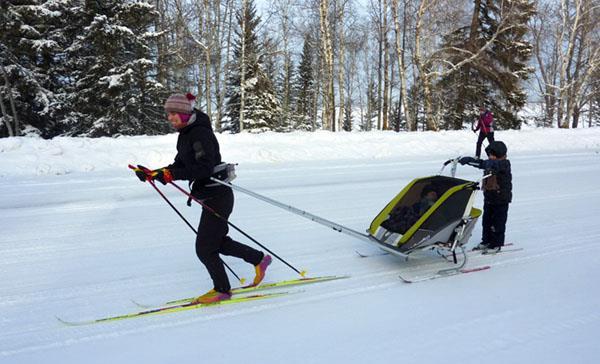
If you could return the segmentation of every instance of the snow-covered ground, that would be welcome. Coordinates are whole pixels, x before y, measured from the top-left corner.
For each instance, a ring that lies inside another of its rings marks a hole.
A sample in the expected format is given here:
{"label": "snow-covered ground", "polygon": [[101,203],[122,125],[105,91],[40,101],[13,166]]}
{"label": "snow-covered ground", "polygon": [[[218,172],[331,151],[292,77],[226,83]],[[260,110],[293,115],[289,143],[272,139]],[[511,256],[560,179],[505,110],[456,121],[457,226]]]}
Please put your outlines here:
{"label": "snow-covered ground", "polygon": [[[131,300],[152,303],[199,294],[211,288],[209,276],[194,254],[194,236],[149,185],[140,183],[126,167],[129,162],[159,167],[172,161],[176,136],[105,139],[56,138],[49,141],[32,138],[0,139],[0,363],[357,363],[594,363],[600,358],[600,292],[597,278],[600,274],[600,128],[578,130],[534,130],[497,132],[497,138],[507,143],[514,174],[514,200],[509,212],[506,239],[525,250],[493,256],[472,257],[469,266],[492,265],[490,270],[411,285],[400,282],[398,274],[416,275],[443,267],[443,263],[433,258],[405,262],[391,256],[358,257],[355,251],[377,253],[377,248],[239,193],[231,221],[310,276],[350,274],[348,279],[287,289],[295,294],[271,299],[71,328],[58,322],[54,316],[76,321],[137,311]],[[471,132],[416,133],[318,133],[219,135],[225,160],[239,163],[237,184],[362,232],[384,205],[413,178],[438,173],[444,159],[473,153],[475,137]],[[186,199],[175,189],[160,186],[195,225],[201,209],[185,207]],[[268,271],[266,282],[299,277],[277,260]],[[238,274],[252,279],[254,269],[240,260],[224,258]],[[469,167],[458,167],[459,177],[477,179],[481,172]],[[479,223],[469,245],[477,244],[481,231]],[[235,239],[247,242],[239,233],[231,232]]]}

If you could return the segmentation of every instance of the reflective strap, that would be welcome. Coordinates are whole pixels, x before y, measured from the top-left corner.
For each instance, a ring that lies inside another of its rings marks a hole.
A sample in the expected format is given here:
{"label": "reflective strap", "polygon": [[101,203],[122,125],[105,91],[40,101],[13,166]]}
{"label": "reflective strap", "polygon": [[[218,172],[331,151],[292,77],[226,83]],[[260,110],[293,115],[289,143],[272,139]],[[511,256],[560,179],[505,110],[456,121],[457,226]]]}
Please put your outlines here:
{"label": "reflective strap", "polygon": [[[211,177],[227,183],[231,182],[237,177],[235,173],[235,164],[229,163],[221,163],[214,167]],[[211,183],[204,186],[205,187],[215,187],[221,185],[218,183]]]}

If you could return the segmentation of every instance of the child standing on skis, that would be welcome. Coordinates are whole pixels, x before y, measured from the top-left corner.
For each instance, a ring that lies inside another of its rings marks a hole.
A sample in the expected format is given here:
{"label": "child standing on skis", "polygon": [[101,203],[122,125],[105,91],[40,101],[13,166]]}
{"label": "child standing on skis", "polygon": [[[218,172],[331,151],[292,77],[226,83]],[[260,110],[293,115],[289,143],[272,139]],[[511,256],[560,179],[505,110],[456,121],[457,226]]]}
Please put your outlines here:
{"label": "child standing on skis", "polygon": [[155,170],[148,175],[139,170],[135,172],[144,183],[148,178],[166,184],[176,180],[187,180],[192,182],[191,193],[195,198],[203,201],[210,209],[203,207],[196,239],[196,254],[210,274],[214,288],[205,294],[196,298],[193,303],[212,303],[231,298],[231,287],[220,254],[237,257],[255,266],[256,275],[252,285],[258,285],[264,277],[266,270],[272,259],[269,255],[238,242],[229,237],[227,219],[233,210],[234,196],[231,188],[211,182],[215,166],[221,164],[220,148],[208,116],[202,112],[193,108],[189,98],[182,94],[173,94],[166,101],[164,106],[169,122],[179,133],[177,143],[177,154],[173,163],[166,167]]}
{"label": "child standing on skis", "polygon": [[484,192],[484,205],[482,223],[483,232],[481,243],[473,250],[481,250],[492,253],[500,251],[501,247],[504,245],[507,216],[509,204],[512,200],[512,177],[510,161],[506,158],[507,150],[506,145],[500,141],[493,141],[485,150],[488,156],[489,160],[482,160],[471,157],[464,157],[459,160],[460,165],[467,164],[484,170],[484,175],[490,175],[482,181],[482,189]]}

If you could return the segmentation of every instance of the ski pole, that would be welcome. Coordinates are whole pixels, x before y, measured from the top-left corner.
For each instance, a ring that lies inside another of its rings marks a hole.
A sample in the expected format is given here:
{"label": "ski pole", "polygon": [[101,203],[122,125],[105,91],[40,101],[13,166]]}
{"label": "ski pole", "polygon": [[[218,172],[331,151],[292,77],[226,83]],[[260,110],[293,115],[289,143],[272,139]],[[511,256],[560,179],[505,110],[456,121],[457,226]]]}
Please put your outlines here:
{"label": "ski pole", "polygon": [[371,242],[378,240],[369,235],[361,233],[348,227],[336,223],[310,213],[292,206],[288,205],[267,197],[233,184],[211,177],[212,181],[228,187],[263,201],[272,205],[283,209],[315,222],[333,229],[335,231],[365,240]]}
{"label": "ski pole", "polygon": [[[154,181],[147,177],[147,180],[151,185],[167,203],[177,214],[187,225],[197,236],[198,232],[171,202],[162,192],[155,184]],[[242,285],[245,283],[245,279],[241,278],[233,271],[231,267],[228,266],[226,262],[221,259],[226,268],[231,272]],[[141,170],[148,175],[149,170],[145,170],[141,168],[137,168],[129,164],[129,168],[134,170],[138,169]]]}
{"label": "ski pole", "polygon": [[169,183],[176,188],[181,192],[199,204],[213,214],[213,215],[222,220],[249,239],[267,251],[271,254],[289,267],[301,276],[304,277],[307,271],[300,271],[286,261],[282,258],[242,230],[222,216],[216,211],[206,204],[192,195],[184,189],[179,186],[173,182]]}
{"label": "ski pole", "polygon": [[231,188],[235,190],[243,193],[290,212],[332,229],[335,231],[349,235],[375,245],[380,249],[397,256],[408,259],[408,255],[399,252],[399,251],[392,248],[387,244],[383,243],[372,235],[364,234],[345,226],[341,225],[305,211],[292,206],[288,205],[233,184],[211,177],[212,181]]}
{"label": "ski pole", "polygon": [[[186,220],[178,210],[158,188],[155,184],[154,181],[149,181],[152,186],[161,196],[169,205],[183,220],[197,236],[198,233],[197,230]],[[236,278],[242,285],[245,283],[245,279],[241,278],[234,272],[232,268],[228,266],[226,262],[224,262],[221,258],[221,260],[225,266]]]}

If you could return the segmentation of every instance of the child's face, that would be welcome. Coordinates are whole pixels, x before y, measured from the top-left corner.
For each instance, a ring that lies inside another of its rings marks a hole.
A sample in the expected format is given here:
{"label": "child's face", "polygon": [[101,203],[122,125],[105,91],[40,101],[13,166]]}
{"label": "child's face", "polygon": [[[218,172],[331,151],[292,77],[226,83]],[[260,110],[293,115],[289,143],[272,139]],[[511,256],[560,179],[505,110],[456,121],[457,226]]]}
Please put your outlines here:
{"label": "child's face", "polygon": [[430,201],[434,201],[437,200],[437,193],[434,191],[429,191],[425,196],[426,199]]}
{"label": "child's face", "polygon": [[495,155],[491,154],[489,154],[488,157],[490,160],[496,160],[498,159]]}

